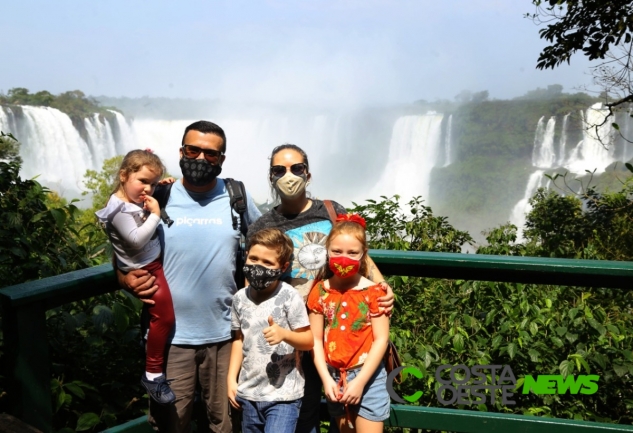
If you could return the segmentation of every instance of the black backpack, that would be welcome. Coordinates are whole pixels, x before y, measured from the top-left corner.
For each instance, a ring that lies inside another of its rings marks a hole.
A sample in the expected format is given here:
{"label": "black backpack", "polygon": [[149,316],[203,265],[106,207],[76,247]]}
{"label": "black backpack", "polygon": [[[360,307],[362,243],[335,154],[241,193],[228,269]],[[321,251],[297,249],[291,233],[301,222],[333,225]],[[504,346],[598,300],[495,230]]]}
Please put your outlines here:
{"label": "black backpack", "polygon": [[[245,257],[246,253],[245,248],[246,235],[248,227],[245,217],[247,209],[247,198],[244,184],[240,181],[235,180],[231,178],[223,178],[230,200],[232,224],[234,230],[238,230],[238,217],[239,219],[239,229],[241,233],[236,259],[236,266],[235,279],[238,289],[244,287],[244,277],[242,268],[245,262]],[[153,197],[159,202],[161,218],[168,228],[174,223],[168,215],[165,209],[170,195],[172,184],[157,185]]]}

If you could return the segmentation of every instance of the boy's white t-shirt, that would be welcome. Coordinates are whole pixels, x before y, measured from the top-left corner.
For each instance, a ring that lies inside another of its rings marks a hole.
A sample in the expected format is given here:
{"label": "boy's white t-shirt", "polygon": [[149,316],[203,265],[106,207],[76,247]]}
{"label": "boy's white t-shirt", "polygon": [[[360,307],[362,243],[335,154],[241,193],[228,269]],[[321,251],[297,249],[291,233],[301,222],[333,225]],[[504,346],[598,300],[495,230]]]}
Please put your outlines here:
{"label": "boy's white t-shirt", "polygon": [[248,296],[249,287],[238,291],[233,299],[231,319],[231,330],[240,330],[243,334],[243,352],[244,358],[238,380],[237,396],[252,401],[291,401],[303,397],[305,380],[301,365],[301,352],[284,342],[271,346],[263,337],[263,329],[269,326],[268,317],[272,316],[275,322],[282,327],[293,331],[310,325],[304,301],[295,289],[286,283],[280,282],[274,294],[267,300],[257,304]]}

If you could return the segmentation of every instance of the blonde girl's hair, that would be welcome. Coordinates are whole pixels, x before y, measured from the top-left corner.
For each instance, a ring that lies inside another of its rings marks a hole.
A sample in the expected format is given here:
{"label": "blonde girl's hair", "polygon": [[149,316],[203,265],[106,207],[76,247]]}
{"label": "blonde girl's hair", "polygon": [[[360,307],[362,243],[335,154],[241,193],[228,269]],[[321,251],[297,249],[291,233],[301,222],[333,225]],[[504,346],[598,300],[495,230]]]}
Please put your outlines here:
{"label": "blonde girl's hair", "polygon": [[294,250],[294,247],[292,241],[287,234],[276,228],[267,228],[256,232],[249,238],[247,250],[248,249],[255,245],[260,245],[277,252],[277,257],[280,265],[284,265],[285,263],[289,262]]}
{"label": "blonde girl's hair", "polygon": [[115,187],[113,193],[116,193],[122,187],[122,183],[120,179],[122,173],[127,178],[131,174],[140,171],[145,166],[158,175],[162,177],[166,170],[162,162],[158,156],[148,149],[144,150],[138,149],[127,153],[123,159],[116,177]]}
{"label": "blonde girl's hair", "polygon": [[[366,261],[366,256],[368,248],[365,229],[359,223],[350,221],[340,221],[334,223],[333,227],[326,239],[325,246],[328,251],[332,241],[337,235],[346,234],[353,236],[362,244],[363,252],[363,256],[360,260],[359,274],[366,277],[368,273]],[[320,272],[319,279],[326,279],[332,277],[333,273],[329,268],[328,264],[326,263]]]}

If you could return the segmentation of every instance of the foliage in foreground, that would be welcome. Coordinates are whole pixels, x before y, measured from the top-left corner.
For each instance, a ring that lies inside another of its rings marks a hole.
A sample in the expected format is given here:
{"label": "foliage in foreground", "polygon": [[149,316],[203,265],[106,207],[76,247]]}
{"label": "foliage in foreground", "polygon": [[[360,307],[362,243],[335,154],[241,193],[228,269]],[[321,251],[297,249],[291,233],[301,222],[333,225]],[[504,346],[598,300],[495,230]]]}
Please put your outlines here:
{"label": "foliage in foreground", "polygon": [[[388,278],[396,294],[396,310],[392,319],[392,336],[406,364],[417,367],[424,375],[422,381],[411,378],[398,387],[402,395],[410,395],[421,389],[424,393],[418,405],[441,407],[435,394],[440,385],[434,378],[436,368],[444,364],[471,366],[481,364],[511,365],[520,387],[526,374],[596,374],[600,375],[599,390],[595,395],[555,395],[515,394],[516,406],[503,406],[499,400],[474,407],[452,405],[460,408],[632,424],[633,394],[630,384],[633,373],[633,291],[456,280],[443,280],[396,276]],[[621,192],[602,195],[590,190],[582,200],[541,190],[532,200],[533,209],[528,218],[524,244],[516,244],[516,227],[507,225],[492,230],[487,236],[488,246],[479,249],[479,253],[496,254],[631,260],[628,240],[631,234],[629,214],[631,206],[629,189],[627,185]],[[418,231],[435,218],[430,212],[420,217],[418,198],[409,203],[409,214],[399,210],[397,201],[384,200],[351,209],[367,215],[372,248],[407,249],[442,251],[457,251],[469,238],[457,236],[436,237],[440,242],[422,244],[409,242],[419,238]],[[457,232],[449,226],[444,229],[449,233]],[[417,221],[409,226],[405,221]]]}
{"label": "foliage in foreground", "polygon": [[[116,291],[110,294],[73,303],[48,311],[47,320],[53,376],[51,384],[53,396],[54,428],[63,431],[84,431],[115,425],[133,417],[142,415],[145,404],[138,399],[143,395],[138,379],[143,360],[138,349],[139,301]],[[49,191],[35,180],[24,180],[19,177],[20,162],[0,162],[0,286],[7,286],[69,272],[103,263],[108,260],[103,232],[87,216],[88,211],[82,211]],[[4,411],[12,396],[3,392],[2,382],[5,378],[0,378],[0,411]],[[117,417],[123,413],[123,419]]]}

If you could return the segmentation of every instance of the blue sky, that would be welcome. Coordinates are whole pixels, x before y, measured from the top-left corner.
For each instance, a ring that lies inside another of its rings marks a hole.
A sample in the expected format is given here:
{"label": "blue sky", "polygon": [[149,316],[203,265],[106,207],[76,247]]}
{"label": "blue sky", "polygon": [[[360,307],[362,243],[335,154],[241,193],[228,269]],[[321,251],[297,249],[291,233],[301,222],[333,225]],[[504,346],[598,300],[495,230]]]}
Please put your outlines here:
{"label": "blue sky", "polygon": [[125,0],[95,1],[64,0],[5,2],[3,17],[3,41],[0,46],[3,65],[0,75],[0,91],[19,86],[56,93],[77,88],[90,95],[219,98],[228,100],[329,105],[379,105],[411,102],[420,99],[452,99],[463,89],[474,91],[488,90],[492,98],[511,98],[550,84],[562,84],[567,92],[591,83],[587,61],[579,54],[571,62],[552,71],[535,70],[536,60],[544,42],[538,38],[538,27],[522,15],[534,10],[530,0],[367,0],[155,1]]}

